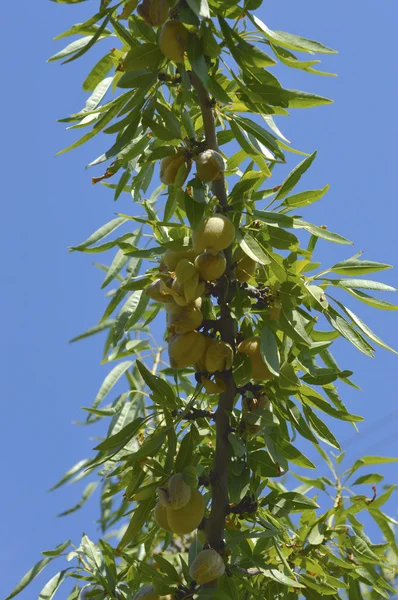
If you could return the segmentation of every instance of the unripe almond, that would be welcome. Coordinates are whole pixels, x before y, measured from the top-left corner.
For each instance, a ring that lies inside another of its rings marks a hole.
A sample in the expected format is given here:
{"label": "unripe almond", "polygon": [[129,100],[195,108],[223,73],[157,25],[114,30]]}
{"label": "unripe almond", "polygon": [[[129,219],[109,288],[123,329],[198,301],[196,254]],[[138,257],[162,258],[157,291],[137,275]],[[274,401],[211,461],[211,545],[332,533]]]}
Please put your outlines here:
{"label": "unripe almond", "polygon": [[212,343],[208,347],[205,354],[205,359],[206,371],[213,373],[218,371],[220,372],[231,367],[233,360],[233,351],[230,345],[220,340],[212,340]]}
{"label": "unripe almond", "polygon": [[214,150],[209,149],[199,154],[195,160],[196,164],[196,173],[198,178],[203,182],[209,182],[220,179],[225,170],[225,162],[221,154]]}
{"label": "unripe almond", "polygon": [[208,250],[214,255],[228,247],[233,241],[235,237],[235,227],[231,220],[226,216],[222,214],[216,214],[210,217],[206,217],[201,220],[197,228],[193,232],[192,237],[194,250],[199,253]]}
{"label": "unripe almond", "polygon": [[167,156],[161,160],[160,167],[160,178],[162,183],[166,185],[170,185],[175,183],[176,176],[180,168],[185,164],[185,174],[181,184],[185,181],[189,174],[191,167],[191,161],[186,159],[184,151],[179,151],[171,156]]}
{"label": "unripe almond", "polygon": [[179,261],[176,267],[175,272],[176,277],[178,284],[182,284],[189,280],[197,274],[197,271],[195,265],[187,259],[185,258]]}
{"label": "unripe almond", "polygon": [[208,335],[203,335],[205,342],[205,350],[201,359],[195,364],[195,368],[197,372],[202,372],[206,371],[206,366],[205,357],[207,350],[209,347],[213,342],[213,338],[212,338]]}
{"label": "unripe almond", "polygon": [[190,486],[185,483],[182,472],[174,475],[169,479],[168,484],[168,490],[169,504],[167,508],[172,508],[170,509],[177,510],[183,508],[189,501],[191,497],[192,489]]}
{"label": "unripe almond", "polygon": [[236,261],[235,276],[238,281],[242,283],[249,281],[254,275],[256,271],[257,266],[257,262],[250,257],[246,254],[244,252],[241,247],[238,247],[235,252],[233,257],[234,263]]}
{"label": "unripe almond", "polygon": [[190,574],[193,580],[194,580],[200,585],[202,585],[218,579],[224,575],[225,571],[225,565],[221,556],[213,549],[209,549],[200,551],[193,561],[190,568]]}
{"label": "unripe almond", "polygon": [[226,267],[226,261],[225,256],[223,252],[219,252],[214,256],[209,250],[198,255],[195,260],[195,266],[199,273],[200,279],[207,281],[214,281],[220,278],[224,274]]}
{"label": "unripe almond", "polygon": [[185,258],[192,262],[194,261],[197,254],[192,248],[185,248],[184,250],[178,251],[167,249],[163,257],[163,260],[167,267],[170,272],[174,272],[176,268],[179,261]]}
{"label": "unripe almond", "polygon": [[183,368],[195,365],[199,361],[202,359],[206,346],[205,337],[200,333],[196,331],[191,331],[191,332],[180,334],[175,334],[171,339],[168,347],[170,363],[173,368]]}
{"label": "unripe almond", "polygon": [[203,518],[205,510],[205,505],[203,495],[196,489],[192,489],[191,494],[191,498],[185,506],[177,510],[171,508],[167,508],[167,518],[170,528],[174,533],[181,534],[185,534],[190,533],[198,527]]}
{"label": "unripe almond", "polygon": [[176,305],[181,312],[175,311],[173,315],[168,311],[167,318],[167,325],[176,333],[186,333],[195,330],[202,324],[203,318],[201,310],[192,305],[189,305],[185,307],[180,307]]}
{"label": "unripe almond", "polygon": [[260,337],[251,337],[239,343],[237,350],[241,353],[246,355],[250,357],[252,369],[252,375],[253,379],[258,380],[267,380],[272,378],[272,374],[263,360],[261,355],[260,346]]}
{"label": "unripe almond", "polygon": [[188,45],[189,32],[179,20],[171,20],[164,24],[161,31],[159,41],[159,46],[164,55],[169,59],[180,64],[184,61],[184,54]]}
{"label": "unripe almond", "polygon": [[201,381],[208,395],[219,394],[225,392],[225,382],[219,377],[215,376],[214,381],[209,379],[203,375]]}
{"label": "unripe almond", "polygon": [[170,8],[169,4],[167,0],[142,0],[142,2],[138,5],[137,10],[138,15],[142,18],[148,26],[153,27],[157,27],[164,24],[166,22]]}
{"label": "unripe almond", "polygon": [[172,296],[164,290],[164,283],[161,279],[157,279],[146,288],[146,295],[150,298],[157,301],[162,302],[168,303],[168,302],[172,301]]}

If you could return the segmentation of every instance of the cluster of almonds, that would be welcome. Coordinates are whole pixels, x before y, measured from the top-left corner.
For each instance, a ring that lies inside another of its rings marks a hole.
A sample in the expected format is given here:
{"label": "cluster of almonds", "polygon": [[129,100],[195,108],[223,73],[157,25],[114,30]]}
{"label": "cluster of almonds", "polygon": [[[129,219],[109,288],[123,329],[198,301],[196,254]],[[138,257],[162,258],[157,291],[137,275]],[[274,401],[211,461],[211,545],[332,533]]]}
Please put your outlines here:
{"label": "cluster of almonds", "polygon": [[[167,0],[142,0],[137,9],[138,14],[148,26],[156,28],[162,26],[159,38],[159,48],[168,59],[181,64],[184,60],[184,54],[187,50],[188,44],[189,33],[187,29],[178,19],[174,18],[167,20],[175,14],[172,3]],[[130,9],[127,5],[120,18],[127,18],[135,8],[135,3],[132,1]]]}
{"label": "cluster of almonds", "polygon": [[[235,237],[235,228],[231,220],[223,214],[216,214],[210,217],[202,219],[192,236],[193,247],[180,252],[167,249],[163,260],[169,272],[165,279],[159,278],[145,290],[151,299],[164,302],[167,315],[167,325],[171,336],[169,340],[169,354],[171,366],[175,368],[194,366],[198,372],[216,373],[231,368],[233,357],[233,350],[228,344],[197,331],[203,322],[202,299],[206,289],[206,282],[213,282],[223,276],[226,268],[226,261],[223,250],[231,244]],[[222,380],[214,382],[205,377],[203,382],[210,394],[222,391]]]}
{"label": "cluster of almonds", "polygon": [[[224,391],[224,381],[219,374],[231,368],[233,360],[233,350],[227,343],[197,331],[203,322],[202,305],[202,297],[206,290],[206,283],[215,281],[224,275],[226,267],[226,261],[223,250],[232,244],[235,238],[235,227],[231,220],[223,214],[215,214],[210,217],[204,217],[192,235],[192,246],[179,252],[168,249],[165,254],[163,260],[167,274],[155,280],[145,291],[151,299],[164,303],[167,316],[167,326],[171,336],[169,340],[169,353],[170,363],[173,368],[183,368],[194,366],[197,372],[211,374],[211,379],[204,374],[200,379],[209,395]],[[238,351],[249,356],[252,366],[252,375],[254,380],[268,380],[272,376],[261,356],[259,337],[251,337],[238,344]],[[247,281],[254,275],[257,264],[238,247],[234,254],[235,276],[239,281]]]}
{"label": "cluster of almonds", "polygon": [[198,179],[204,183],[209,183],[217,180],[221,178],[225,170],[225,163],[224,159],[219,152],[211,149],[206,150],[195,153],[182,146],[175,149],[173,154],[162,159],[160,165],[160,180],[166,185],[171,185],[175,183],[178,174],[180,178],[178,183],[182,184],[187,178],[190,172],[192,164],[192,158],[194,158],[196,166],[196,175]]}
{"label": "cluster of almonds", "polygon": [[184,481],[184,477],[182,473],[177,473],[170,478],[168,482],[167,488],[157,488],[159,500],[155,508],[154,515],[157,524],[163,529],[180,535],[190,533],[198,527],[204,517],[205,507],[204,499],[201,493],[195,488],[193,488]]}

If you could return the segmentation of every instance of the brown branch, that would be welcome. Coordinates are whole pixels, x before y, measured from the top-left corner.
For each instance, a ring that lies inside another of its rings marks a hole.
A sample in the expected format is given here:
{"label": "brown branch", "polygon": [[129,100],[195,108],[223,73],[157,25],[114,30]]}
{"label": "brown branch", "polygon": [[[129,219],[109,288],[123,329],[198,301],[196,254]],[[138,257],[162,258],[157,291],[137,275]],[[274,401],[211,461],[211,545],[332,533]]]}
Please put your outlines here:
{"label": "brown branch", "polygon": [[[226,509],[229,504],[228,477],[230,454],[230,445],[228,439],[228,434],[230,430],[230,422],[229,415],[232,411],[236,391],[236,387],[231,371],[226,371],[225,376],[226,391],[220,395],[218,406],[215,414],[216,432],[216,445],[211,482],[212,494],[212,500],[210,516],[206,525],[206,533],[208,542],[215,550],[221,550],[223,545]],[[207,91],[196,74],[192,72],[190,78],[199,100],[204,126],[206,147],[219,152],[212,105]],[[228,304],[233,294],[233,289],[231,285],[231,277],[224,277],[220,283],[220,291],[218,295],[220,310],[219,330],[221,335],[221,339],[235,348],[236,325],[231,316]],[[220,208],[225,211],[227,207],[227,194],[224,177],[214,182],[212,189],[219,202]],[[226,273],[233,273],[232,249],[230,246],[225,252],[227,263]]]}

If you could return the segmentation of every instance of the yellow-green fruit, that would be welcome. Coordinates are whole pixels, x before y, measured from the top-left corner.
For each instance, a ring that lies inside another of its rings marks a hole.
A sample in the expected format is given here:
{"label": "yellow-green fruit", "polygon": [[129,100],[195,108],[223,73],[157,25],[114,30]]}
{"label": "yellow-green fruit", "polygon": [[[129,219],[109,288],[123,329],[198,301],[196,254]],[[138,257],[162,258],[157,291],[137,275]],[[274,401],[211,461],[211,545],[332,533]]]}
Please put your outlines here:
{"label": "yellow-green fruit", "polygon": [[198,178],[203,182],[209,182],[220,179],[225,170],[225,163],[221,154],[214,150],[209,149],[199,154],[195,160],[196,164],[196,173]]}
{"label": "yellow-green fruit", "polygon": [[235,227],[231,220],[226,216],[222,214],[216,214],[210,217],[203,218],[195,231],[193,231],[192,237],[194,250],[198,253],[208,250],[215,255],[229,246],[233,241],[235,237]]}
{"label": "yellow-green fruit", "polygon": [[214,379],[214,381],[209,379],[206,377],[202,376],[201,381],[206,391],[209,395],[223,393],[225,390],[225,383],[221,378],[216,376]]}
{"label": "yellow-green fruit", "polygon": [[[181,307],[174,303],[173,312],[167,311],[167,325],[176,333],[185,333],[197,329],[201,324],[203,320],[203,316],[201,310],[192,305]],[[179,309],[177,311],[175,307]]]}
{"label": "yellow-green fruit", "polygon": [[170,8],[169,4],[167,0],[142,0],[142,2],[138,5],[137,10],[138,15],[144,20],[146,24],[152,27],[157,27],[164,24],[166,22]]}
{"label": "yellow-green fruit", "polygon": [[154,516],[155,520],[159,527],[165,530],[166,531],[171,531],[168,521],[167,514],[167,508],[159,501],[156,505],[154,511]]}
{"label": "yellow-green fruit", "polygon": [[239,344],[237,348],[239,352],[248,356],[251,360],[252,371],[252,375],[253,379],[258,380],[267,380],[272,378],[272,375],[262,358],[260,348],[260,337],[250,337]]}
{"label": "yellow-green fruit", "polygon": [[253,259],[243,252],[242,248],[238,247],[234,254],[233,259],[236,263],[235,274],[236,279],[241,283],[249,281],[254,275],[257,267],[257,263]]}
{"label": "yellow-green fruit", "polygon": [[225,256],[223,252],[219,252],[214,256],[209,250],[198,255],[195,260],[195,266],[198,271],[199,275],[202,280],[209,281],[214,281],[220,278],[224,274],[226,267],[226,261]]}
{"label": "yellow-green fruit", "polygon": [[154,300],[161,302],[165,302],[167,303],[172,301],[172,296],[165,291],[164,292],[164,288],[163,281],[158,279],[151,284],[146,288],[146,293],[148,297]]}
{"label": "yellow-green fruit", "polygon": [[206,366],[205,357],[207,350],[209,347],[213,342],[213,338],[207,335],[204,335],[205,343],[205,350],[201,359],[195,364],[195,368],[197,372],[202,372],[206,371]]}
{"label": "yellow-green fruit", "polygon": [[141,587],[139,591],[134,596],[133,600],[160,600],[161,596],[155,592],[153,585],[146,585],[142,587]]}
{"label": "yellow-green fruit", "polygon": [[196,275],[197,271],[195,266],[192,262],[185,258],[179,261],[176,267],[175,272],[176,278],[179,284],[183,284],[184,283]]}
{"label": "yellow-green fruit", "polygon": [[194,580],[200,585],[202,585],[218,579],[224,575],[225,571],[225,566],[222,557],[213,549],[209,549],[199,552],[193,561],[190,568],[190,574],[193,580]]}
{"label": "yellow-green fruit", "polygon": [[182,473],[177,473],[170,478],[168,482],[168,490],[169,504],[167,508],[170,508],[174,510],[178,510],[186,506],[190,499],[192,494],[192,488],[188,485],[184,481]]}
{"label": "yellow-green fruit", "polygon": [[170,529],[175,533],[180,534],[188,534],[195,530],[201,522],[203,518],[205,510],[205,503],[202,495],[197,489],[192,489],[190,501],[186,505],[178,510],[174,510],[171,508],[167,508],[167,518]]}
{"label": "yellow-green fruit", "polygon": [[169,59],[181,64],[184,60],[184,53],[187,49],[189,32],[179,20],[171,20],[164,24],[161,31],[159,41],[159,46],[164,55]]}
{"label": "yellow-green fruit", "polygon": [[205,361],[206,371],[213,373],[218,371],[220,372],[226,369],[230,369],[233,361],[233,351],[230,345],[218,340],[212,340],[207,349],[205,355]]}
{"label": "yellow-green fruit", "polygon": [[170,250],[172,249],[167,249],[164,255],[163,260],[167,267],[169,271],[174,272],[176,268],[179,261],[185,258],[192,262],[194,260],[198,253],[191,248],[187,248],[180,251]]}
{"label": "yellow-green fruit", "polygon": [[191,161],[186,159],[185,155],[183,151],[179,151],[171,156],[167,156],[161,160],[160,167],[160,178],[163,184],[168,185],[174,184],[177,174],[180,168],[185,164],[185,174],[183,179],[181,183],[185,181],[189,174],[191,167]]}
{"label": "yellow-green fruit", "polygon": [[202,334],[196,331],[191,331],[191,332],[179,334],[175,334],[171,339],[168,347],[170,363],[173,368],[183,368],[195,365],[203,356],[206,346],[205,338]]}

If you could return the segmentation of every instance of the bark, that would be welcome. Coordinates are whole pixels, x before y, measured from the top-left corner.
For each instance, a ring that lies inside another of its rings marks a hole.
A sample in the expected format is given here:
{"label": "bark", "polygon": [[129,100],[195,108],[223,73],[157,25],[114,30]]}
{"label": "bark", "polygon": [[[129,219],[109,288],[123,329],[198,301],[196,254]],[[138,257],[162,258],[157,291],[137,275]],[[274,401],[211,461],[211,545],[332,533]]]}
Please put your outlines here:
{"label": "bark", "polygon": [[[230,449],[228,438],[230,427],[230,420],[229,415],[233,408],[234,399],[236,394],[236,387],[231,370],[225,373],[226,391],[220,395],[217,409],[214,417],[216,426],[216,443],[213,469],[211,478],[212,500],[210,517],[206,525],[206,533],[208,542],[215,550],[222,550],[224,537],[224,529],[226,512],[229,505],[228,480]],[[227,262],[226,273],[219,283],[219,294],[220,318],[218,329],[222,340],[230,344],[235,352],[235,340],[236,330],[235,321],[231,317],[228,304],[230,299],[231,289],[231,282],[233,275],[232,250],[230,246],[225,252]],[[207,149],[219,151],[216,133],[216,128],[212,105],[207,91],[195,73],[191,73],[191,82],[197,94],[203,118],[205,137]],[[217,198],[222,212],[227,210],[227,193],[224,178],[213,182],[212,189],[213,193]]]}

